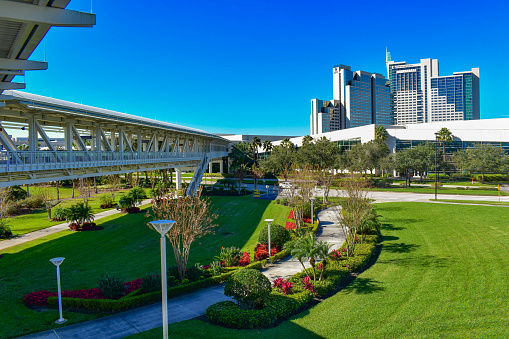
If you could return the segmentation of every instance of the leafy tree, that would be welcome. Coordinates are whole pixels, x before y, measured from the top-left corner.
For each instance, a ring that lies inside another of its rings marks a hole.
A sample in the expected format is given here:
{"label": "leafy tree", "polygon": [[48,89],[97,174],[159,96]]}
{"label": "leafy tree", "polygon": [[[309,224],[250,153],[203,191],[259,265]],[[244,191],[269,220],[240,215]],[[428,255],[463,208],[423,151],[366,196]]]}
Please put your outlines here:
{"label": "leafy tree", "polygon": [[424,176],[428,173],[430,169],[434,169],[435,159],[435,152],[434,145],[430,143],[421,144],[410,150],[410,157],[413,161],[412,162],[412,168],[418,171],[420,175],[421,181],[422,182]]}
{"label": "leafy tree", "polygon": [[154,220],[174,220],[175,224],[166,235],[172,246],[178,270],[179,280],[182,282],[184,278],[187,264],[192,243],[198,239],[212,232],[214,227],[213,220],[217,217],[210,213],[210,202],[206,199],[196,196],[187,196],[177,199],[167,199],[153,206],[153,216]]}
{"label": "leafy tree", "polygon": [[232,159],[232,167],[238,166],[241,164],[245,164],[249,168],[254,164],[253,151],[250,143],[248,142],[236,143],[238,144],[233,145],[231,151],[228,156]]}
{"label": "leafy tree", "polygon": [[295,160],[297,151],[294,144],[287,139],[284,139],[280,145],[274,147],[270,156],[261,163],[261,167],[268,172],[276,174],[283,174],[287,180],[287,173],[291,167]]}
{"label": "leafy tree", "polygon": [[240,193],[241,185],[243,180],[247,174],[247,165],[243,163],[239,164],[237,164],[232,166],[233,168],[233,173],[238,183],[239,195]]}
{"label": "leafy tree", "polygon": [[476,144],[473,148],[469,148],[463,151],[461,151],[455,156],[455,160],[464,170],[481,173],[482,177],[482,183],[484,183],[484,175],[487,173],[492,173],[500,171],[503,165],[504,159],[500,148],[485,144]]}
{"label": "leafy tree", "polygon": [[375,140],[379,140],[384,141],[387,139],[387,134],[388,136],[387,130],[382,126],[377,126],[375,129]]}
{"label": "leafy tree", "polygon": [[35,195],[36,195],[40,196],[45,205],[46,210],[48,214],[48,219],[51,219],[51,212],[53,204],[52,203],[54,199],[55,201],[55,192],[52,187],[46,186],[37,186],[35,190]]}

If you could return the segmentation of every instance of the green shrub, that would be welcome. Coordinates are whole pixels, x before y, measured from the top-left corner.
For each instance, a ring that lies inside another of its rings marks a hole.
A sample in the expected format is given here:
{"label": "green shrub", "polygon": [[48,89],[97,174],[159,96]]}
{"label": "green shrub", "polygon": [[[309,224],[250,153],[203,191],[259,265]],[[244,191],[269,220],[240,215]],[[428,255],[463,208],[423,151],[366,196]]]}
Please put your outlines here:
{"label": "green shrub", "polygon": [[187,270],[186,275],[190,282],[191,281],[192,282],[197,281],[204,276],[205,272],[201,266],[200,267],[199,263],[196,263],[196,264]]}
{"label": "green shrub", "polygon": [[[290,240],[290,235],[288,231],[283,226],[276,224],[272,224],[270,228],[271,239],[271,243],[277,246],[283,246],[286,242]],[[258,238],[258,242],[264,244],[268,244],[268,225],[265,225],[261,230]]]}
{"label": "green shrub", "polygon": [[105,206],[108,205],[110,206],[114,204],[115,203],[113,197],[109,194],[105,194],[100,197],[100,204]]}
{"label": "green shrub", "polygon": [[[443,187],[443,183],[439,182],[436,183],[437,188],[439,188]],[[431,185],[432,188],[435,188],[435,182],[432,182]]]}
{"label": "green shrub", "polygon": [[16,186],[11,186],[7,188],[7,192],[6,193],[9,198],[9,201],[18,201],[26,199],[27,195],[27,192],[18,185],[14,185]]}
{"label": "green shrub", "polygon": [[64,208],[61,206],[57,206],[53,211],[53,219],[55,220],[62,221],[67,219],[67,216],[68,210]]}
{"label": "green shrub", "polygon": [[119,297],[125,293],[126,288],[121,278],[114,276],[103,275],[98,281],[98,287],[101,291],[105,298],[110,299],[115,299]]}
{"label": "green shrub", "polygon": [[282,295],[274,290],[267,298],[263,308],[254,310],[244,309],[240,307],[231,301],[223,301],[210,306],[206,311],[206,315],[210,322],[216,324],[228,327],[242,329],[267,328],[272,326],[280,319],[289,316],[298,311],[301,306],[307,303],[313,298],[313,294],[306,290],[301,292],[288,295]]}
{"label": "green shrub", "polygon": [[231,266],[238,266],[242,255],[240,248],[231,246],[233,247],[223,248],[222,247],[220,254],[216,258],[224,262],[224,265],[228,267]]}
{"label": "green shrub", "polygon": [[23,201],[20,201],[17,200],[13,201],[8,201],[6,205],[5,204],[4,213],[6,215],[12,216],[15,215],[20,214],[23,207]]}
{"label": "green shrub", "polygon": [[253,309],[258,305],[262,304],[269,295],[271,291],[271,284],[268,278],[262,273],[254,269],[243,269],[237,271],[227,280],[224,291],[226,296],[231,296],[242,306]]}
{"label": "green shrub", "polygon": [[31,195],[31,196],[26,198],[23,202],[24,202],[24,204],[27,208],[34,209],[40,208],[44,206],[44,202],[41,196],[37,195]]}
{"label": "green shrub", "polygon": [[140,294],[151,293],[149,292],[161,291],[161,277],[157,275],[152,274],[148,274],[141,280],[143,280],[140,286]]}
{"label": "green shrub", "polygon": [[[485,174],[484,177],[484,181],[487,182],[503,182],[508,181],[508,175],[500,174]],[[471,177],[473,177],[475,181],[477,181],[481,182],[482,180],[482,175],[480,174],[476,174]]]}
{"label": "green shrub", "polygon": [[[449,177],[449,175],[445,175],[442,173],[441,172],[438,176],[439,179],[448,179]],[[433,173],[427,175],[427,178],[432,179],[436,178],[435,177],[435,174]]]}
{"label": "green shrub", "polygon": [[0,239],[12,237],[12,233],[10,227],[8,226],[8,222],[7,220],[2,218],[1,220],[0,218]]}
{"label": "green shrub", "polygon": [[[311,218],[311,202],[309,201],[305,203],[303,209],[303,217],[306,218]],[[317,212],[321,210],[322,206],[321,202],[315,201],[313,204],[314,215],[316,215]]]}
{"label": "green shrub", "polygon": [[210,268],[212,276],[219,276],[222,272],[222,268],[219,260],[216,260],[211,263]]}

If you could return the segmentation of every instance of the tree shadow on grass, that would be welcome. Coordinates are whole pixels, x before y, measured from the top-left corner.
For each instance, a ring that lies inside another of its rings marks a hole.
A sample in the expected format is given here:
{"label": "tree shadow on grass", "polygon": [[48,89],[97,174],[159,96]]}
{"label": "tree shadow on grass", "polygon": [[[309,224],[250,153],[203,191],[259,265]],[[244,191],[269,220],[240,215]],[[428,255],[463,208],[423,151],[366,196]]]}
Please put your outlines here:
{"label": "tree shadow on grass", "polygon": [[381,286],[382,283],[373,279],[357,277],[349,286],[342,291],[345,293],[368,294],[372,294],[372,293],[384,291],[385,287]]}
{"label": "tree shadow on grass", "polygon": [[394,236],[390,236],[382,235],[382,241],[392,241],[400,239],[399,237]]}
{"label": "tree shadow on grass", "polygon": [[385,223],[383,224],[382,225],[382,229],[387,230],[402,230],[406,228],[404,227],[400,227],[392,225],[394,224],[389,224]]}
{"label": "tree shadow on grass", "polygon": [[438,257],[431,255],[424,255],[422,256],[418,256],[403,258],[399,258],[388,260],[379,260],[378,263],[383,264],[390,264],[407,267],[411,266],[423,268],[431,266],[438,267],[445,267],[449,266],[454,261],[449,258],[442,257]]}
{"label": "tree shadow on grass", "polygon": [[[414,251],[418,249],[421,245],[412,244],[398,243],[391,243],[385,244],[386,243],[382,244],[382,251],[386,251],[392,253],[409,253]],[[385,238],[384,236],[384,240],[386,240]]]}

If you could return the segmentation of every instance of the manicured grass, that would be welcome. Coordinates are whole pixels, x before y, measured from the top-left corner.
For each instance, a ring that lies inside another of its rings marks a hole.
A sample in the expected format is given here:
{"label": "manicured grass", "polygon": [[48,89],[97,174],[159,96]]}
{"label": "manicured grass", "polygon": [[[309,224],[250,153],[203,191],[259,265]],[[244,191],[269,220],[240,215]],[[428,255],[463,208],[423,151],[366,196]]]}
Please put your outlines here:
{"label": "manicured grass", "polygon": [[[481,190],[465,190],[449,189],[439,188],[438,191],[439,194],[445,194],[468,195],[491,196],[499,196],[499,191],[490,191],[479,189]],[[376,191],[396,192],[415,193],[419,193],[434,194],[435,191],[434,188],[423,187],[398,188],[372,188],[369,190]],[[500,192],[503,197],[509,195],[508,193],[504,192]]]}
{"label": "manicured grass", "polygon": [[[26,308],[23,303],[23,298],[26,293],[42,290],[56,291],[55,268],[48,260],[61,255],[66,258],[61,267],[62,289],[66,290],[96,287],[97,280],[103,273],[120,275],[125,281],[143,277],[147,273],[156,273],[160,271],[159,237],[157,233],[147,227],[147,222],[151,220],[143,213],[129,215],[118,214],[98,220],[97,224],[104,227],[103,230],[91,232],[72,232],[67,230],[30,242],[1,251],[0,266],[0,338],[10,338],[58,327],[53,323],[58,317],[58,312],[54,310],[39,312]],[[259,230],[265,223],[264,218],[274,218],[277,223],[283,223],[289,212],[289,208],[249,197],[212,197],[213,211],[218,215],[216,233],[205,236],[193,244],[190,254],[189,264],[199,263],[208,264],[218,255],[222,246],[237,246],[247,250],[255,245]],[[66,312],[65,316],[69,324],[93,319],[103,315]],[[174,265],[173,251],[168,243],[168,265]]]}
{"label": "manicured grass", "polygon": [[[60,199],[64,199],[71,198],[72,196],[72,187],[59,187],[59,193]],[[29,189],[30,194],[34,194],[37,190],[37,186],[30,186]],[[51,191],[52,190],[55,197],[56,199],[56,187],[51,187]],[[79,197],[80,193],[77,188],[76,190],[75,188],[75,197]],[[20,187],[26,191],[26,186],[22,186]]]}
{"label": "manicured grass", "polygon": [[[10,228],[14,235],[20,235],[39,230],[62,223],[64,221],[59,221],[55,222],[47,219],[47,212],[44,207],[33,211],[29,214],[20,215],[8,218]],[[112,194],[108,192],[109,193],[101,193],[91,197],[88,202],[93,209],[94,213],[100,212],[106,210],[100,208],[100,196]],[[67,208],[84,200],[80,198],[73,199],[65,200],[56,205]],[[115,192],[115,199],[118,203],[119,198],[128,190],[123,190]]]}
{"label": "manicured grass", "polygon": [[[192,320],[170,325],[169,332],[173,337],[212,338],[329,338],[507,338],[509,334],[509,281],[506,276],[509,269],[507,211],[503,208],[480,206],[442,205],[422,203],[387,203],[378,205],[378,211],[383,217],[383,230],[384,238],[381,253],[375,264],[357,277],[348,287],[314,307],[295,316],[270,330],[234,330],[212,325],[199,320]],[[137,338],[159,338],[163,330],[158,329],[138,334]]]}
{"label": "manicured grass", "polygon": [[[437,201],[442,202],[460,203],[475,204],[485,204],[494,205],[509,206],[509,202],[489,201],[466,200],[461,200],[445,199],[437,199]],[[430,201],[435,201],[434,199],[430,199]]]}

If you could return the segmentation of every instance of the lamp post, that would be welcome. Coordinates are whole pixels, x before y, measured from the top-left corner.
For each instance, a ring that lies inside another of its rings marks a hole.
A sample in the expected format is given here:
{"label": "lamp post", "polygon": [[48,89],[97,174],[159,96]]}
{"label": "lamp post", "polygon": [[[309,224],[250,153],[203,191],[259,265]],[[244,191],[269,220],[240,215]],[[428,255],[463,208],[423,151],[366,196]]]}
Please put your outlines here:
{"label": "lamp post", "polygon": [[316,197],[310,197],[311,205],[311,221],[312,225],[314,221],[314,209],[313,205],[315,198]]}
{"label": "lamp post", "polygon": [[163,337],[164,339],[168,338],[168,331],[167,298],[167,279],[166,256],[166,241],[165,236],[167,232],[171,229],[175,222],[176,221],[170,220],[159,220],[150,222],[154,229],[159,232],[161,236],[160,240],[161,258],[161,273],[162,295],[162,310],[163,332]]}
{"label": "lamp post", "polygon": [[274,219],[265,219],[264,221],[268,223],[268,263],[270,263],[271,249],[271,237],[270,226]]}
{"label": "lamp post", "polygon": [[435,132],[435,202],[437,199],[437,186],[438,182],[437,180],[438,176],[437,169],[437,145],[439,132]]}
{"label": "lamp post", "polygon": [[58,299],[59,311],[59,319],[55,321],[55,323],[60,324],[64,324],[67,320],[63,318],[62,313],[61,293],[60,276],[60,272],[59,267],[61,263],[66,259],[62,257],[58,257],[56,258],[50,259],[50,263],[51,262],[56,266],[57,282]]}
{"label": "lamp post", "polygon": [[269,185],[264,186],[266,187],[266,194],[268,198],[269,195]]}

